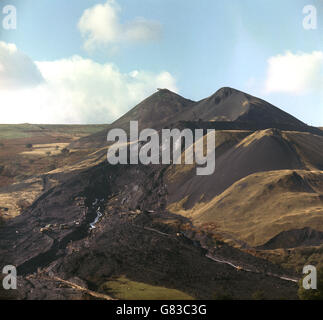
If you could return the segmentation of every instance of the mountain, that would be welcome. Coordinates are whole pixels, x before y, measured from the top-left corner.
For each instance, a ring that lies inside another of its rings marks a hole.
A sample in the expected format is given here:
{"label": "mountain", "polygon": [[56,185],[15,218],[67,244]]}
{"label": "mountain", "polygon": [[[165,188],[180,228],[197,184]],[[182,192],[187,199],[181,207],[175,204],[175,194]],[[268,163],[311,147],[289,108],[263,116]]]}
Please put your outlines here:
{"label": "mountain", "polygon": [[169,127],[176,124],[181,121],[201,121],[214,122],[214,124],[226,122],[234,122],[238,129],[240,126],[244,128],[253,125],[260,128],[287,128],[291,130],[298,130],[321,134],[319,129],[310,127],[289,114],[270,104],[265,101],[229,87],[225,87],[220,89],[210,97],[197,102],[183,98],[183,97],[166,89],[160,89],[155,93],[136,106],[123,116],[111,124],[106,129],[72,143],[71,148],[102,147],[106,145],[106,139],[108,130],[115,128],[120,128],[125,130],[129,130],[129,121],[139,121],[139,129],[149,128],[158,129]]}
{"label": "mountain", "polygon": [[108,130],[115,128],[120,128],[129,131],[129,121],[138,121],[139,129],[148,128],[159,129],[163,127],[167,127],[170,123],[187,109],[191,108],[194,103],[193,101],[186,99],[177,94],[165,89],[159,89],[158,91],[140,103],[120,118],[107,127],[106,129],[82,139],[72,144],[72,147],[101,147],[106,145],[106,139]]}
{"label": "mountain", "polygon": [[[135,298],[143,287],[158,293],[203,299],[221,298],[224,293],[234,299],[251,299],[255,292],[262,290],[268,299],[297,299],[297,282],[302,275],[298,261],[323,263],[322,247],[323,216],[323,135],[320,129],[311,127],[264,101],[231,88],[223,88],[208,98],[195,103],[165,89],[156,92],[105,129],[71,143],[70,148],[74,161],[64,161],[62,166],[49,172],[25,179],[21,176],[11,185],[0,189],[0,194],[11,201],[24,199],[32,194],[33,201],[23,209],[21,214],[0,226],[0,266],[9,263],[17,266],[21,288],[17,294],[19,299],[62,299],[104,297],[118,298],[118,292],[127,285],[129,297]],[[138,120],[141,128],[192,128],[215,128],[215,171],[210,176],[196,176],[196,163],[189,165],[109,165],[106,160],[106,137],[108,129],[119,128],[127,129],[131,120]]]}
{"label": "mountain", "polygon": [[287,140],[282,137],[281,133],[273,129],[268,129],[250,134],[239,142],[231,146],[227,142],[225,145],[221,144],[216,148],[215,167],[214,174],[207,176],[197,176],[194,169],[191,176],[177,175],[179,180],[172,178],[177,169],[175,165],[174,173],[170,167],[170,179],[169,183],[170,193],[170,201],[175,200],[173,196],[179,197],[188,196],[184,206],[190,207],[203,196],[203,200],[209,200],[216,195],[220,194],[235,182],[247,176],[256,172],[290,169],[302,169],[303,167],[301,160],[291,144]]}
{"label": "mountain", "polygon": [[211,96],[198,102],[187,111],[183,118],[187,120],[195,120],[200,119],[206,121],[230,121],[249,122],[262,123],[281,124],[299,126],[305,126],[305,124],[289,114],[272,105],[265,101],[242,92],[228,87],[225,87],[220,89]]}
{"label": "mountain", "polygon": [[[261,245],[278,234],[287,228],[298,227],[312,227],[319,231],[323,231],[323,227],[317,215],[323,213],[323,178],[322,174],[323,162],[323,137],[301,132],[287,132],[274,129],[269,129],[249,133],[223,132],[219,131],[215,137],[217,142],[215,152],[216,157],[214,174],[207,176],[196,176],[195,171],[195,165],[186,168],[184,173],[181,167],[173,166],[169,167],[166,174],[166,182],[169,190],[168,209],[172,212],[178,212],[198,223],[216,223],[218,231],[225,232],[231,231],[233,237],[244,241],[250,245]],[[284,216],[289,217],[294,216],[293,220],[284,223]],[[239,228],[239,235],[236,236],[235,226]],[[247,224],[244,230],[241,219]],[[312,210],[314,219],[309,218]],[[260,231],[262,237],[256,235]],[[248,217],[243,217],[244,211]],[[276,179],[268,181],[271,177]]]}

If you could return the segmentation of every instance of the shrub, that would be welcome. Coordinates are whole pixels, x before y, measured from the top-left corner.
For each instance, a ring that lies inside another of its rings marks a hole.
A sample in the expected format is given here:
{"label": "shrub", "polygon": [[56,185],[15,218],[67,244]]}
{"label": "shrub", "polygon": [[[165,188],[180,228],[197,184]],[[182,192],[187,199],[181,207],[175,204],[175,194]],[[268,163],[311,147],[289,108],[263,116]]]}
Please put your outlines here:
{"label": "shrub", "polygon": [[65,148],[61,150],[61,152],[64,156],[65,155],[69,154],[70,150],[67,148]]}
{"label": "shrub", "polygon": [[28,201],[23,199],[19,199],[16,203],[17,205],[20,209],[22,211],[29,207],[32,204],[28,202],[30,201]]}
{"label": "shrub", "polygon": [[234,300],[234,297],[229,293],[225,291],[223,292],[219,292],[221,293],[216,292],[214,296],[214,300]]}
{"label": "shrub", "polygon": [[56,169],[57,167],[58,166],[54,163],[52,164],[50,164],[48,170],[51,171]]}
{"label": "shrub", "polygon": [[255,300],[265,300],[265,295],[264,291],[260,290],[255,291],[252,295],[252,299]]}
{"label": "shrub", "polygon": [[30,149],[34,146],[30,143],[29,143],[25,145],[25,147]]}

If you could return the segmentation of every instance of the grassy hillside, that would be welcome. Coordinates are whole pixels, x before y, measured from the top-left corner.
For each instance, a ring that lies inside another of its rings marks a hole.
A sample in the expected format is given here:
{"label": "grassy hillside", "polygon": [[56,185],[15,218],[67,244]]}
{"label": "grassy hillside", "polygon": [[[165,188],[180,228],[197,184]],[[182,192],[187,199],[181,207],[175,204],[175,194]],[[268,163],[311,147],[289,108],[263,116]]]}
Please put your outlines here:
{"label": "grassy hillside", "polygon": [[240,239],[252,246],[260,246],[281,232],[292,229],[300,229],[306,226],[323,232],[323,223],[321,218],[323,213],[322,199],[323,181],[323,172],[315,172],[285,170],[262,173],[256,173],[238,181],[225,191],[208,202],[201,202],[188,210],[182,209],[185,205],[185,199],[181,202],[169,205],[169,210],[191,218],[195,224],[215,223],[217,232],[224,232],[231,235],[233,239]]}
{"label": "grassy hillside", "polygon": [[265,243],[282,232],[296,229],[290,235],[283,234],[284,243],[290,243],[286,237],[301,236],[297,230],[308,227],[318,231],[323,231],[322,217],[323,209],[323,137],[307,133],[283,131],[268,129],[252,133],[232,132],[216,132],[215,171],[213,175],[207,176],[195,176],[196,164],[186,166],[182,165],[174,166],[167,170],[166,179],[169,188],[168,203],[168,209],[172,212],[191,218],[196,225],[200,225],[212,223],[216,225],[215,232],[224,233],[227,239],[242,240],[252,246],[259,246]]}

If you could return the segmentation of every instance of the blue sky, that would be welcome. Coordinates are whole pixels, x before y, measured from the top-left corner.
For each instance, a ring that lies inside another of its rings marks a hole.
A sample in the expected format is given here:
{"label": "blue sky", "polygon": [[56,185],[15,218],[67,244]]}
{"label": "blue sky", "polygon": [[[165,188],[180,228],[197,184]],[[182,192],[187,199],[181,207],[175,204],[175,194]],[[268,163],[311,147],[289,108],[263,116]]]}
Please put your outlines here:
{"label": "blue sky", "polygon": [[[207,97],[223,86],[230,86],[258,96],[272,103],[311,125],[323,125],[323,1],[319,0],[200,0],[116,0],[112,1],[78,0],[0,0],[0,8],[8,4],[17,7],[17,30],[0,30],[0,65],[7,66],[0,69],[0,88],[1,114],[0,122],[99,123],[112,121],[132,107],[146,96],[154,92],[156,86],[165,86],[190,99],[197,100]],[[317,10],[317,29],[305,31],[303,24],[304,15],[302,11],[305,5],[314,5]],[[16,79],[20,73],[27,82]],[[9,44],[15,44],[14,53]]]}

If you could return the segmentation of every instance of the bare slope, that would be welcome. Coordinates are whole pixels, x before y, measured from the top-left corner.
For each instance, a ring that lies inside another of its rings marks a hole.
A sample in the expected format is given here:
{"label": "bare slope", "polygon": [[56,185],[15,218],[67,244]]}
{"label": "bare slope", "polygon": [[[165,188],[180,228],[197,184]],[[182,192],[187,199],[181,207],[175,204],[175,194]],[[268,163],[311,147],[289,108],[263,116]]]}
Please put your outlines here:
{"label": "bare slope", "polygon": [[169,203],[178,202],[185,198],[185,208],[191,208],[194,204],[202,199],[208,201],[225,190],[237,181],[253,173],[276,170],[291,169],[303,169],[304,165],[292,144],[284,138],[280,131],[272,129],[262,131],[258,131],[248,136],[238,143],[234,145],[234,140],[225,144],[226,149],[223,144],[216,149],[215,170],[213,174],[208,176],[197,176],[195,173],[195,168],[191,167],[193,173],[182,177],[177,175],[177,179],[172,178],[180,168],[180,166],[175,166],[168,171],[169,196]]}
{"label": "bare slope", "polygon": [[220,89],[215,93],[209,97],[200,101],[194,105],[191,109],[187,110],[183,118],[194,120],[201,119],[207,121],[237,121],[246,122],[269,123],[286,124],[300,126],[304,126],[305,124],[289,114],[263,100],[237,90],[232,88],[225,87]]}
{"label": "bare slope", "polygon": [[184,98],[166,89],[162,89],[152,95],[140,103],[105,129],[88,137],[83,138],[71,145],[74,147],[83,147],[87,146],[96,147],[102,147],[106,145],[106,139],[108,130],[115,128],[120,128],[128,131],[130,121],[138,121],[139,125],[139,128],[150,128],[159,129],[167,126],[174,121],[177,115],[182,114],[187,109],[191,107],[195,102]]}
{"label": "bare slope", "polygon": [[284,134],[285,138],[289,140],[297,151],[300,156],[302,157],[303,161],[309,169],[318,170],[323,170],[323,140],[322,136],[314,135],[309,133],[295,132],[285,132]]}

